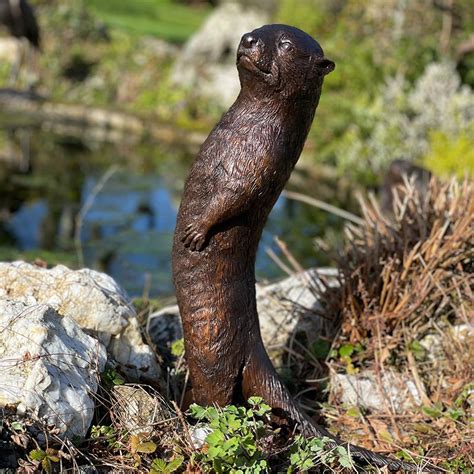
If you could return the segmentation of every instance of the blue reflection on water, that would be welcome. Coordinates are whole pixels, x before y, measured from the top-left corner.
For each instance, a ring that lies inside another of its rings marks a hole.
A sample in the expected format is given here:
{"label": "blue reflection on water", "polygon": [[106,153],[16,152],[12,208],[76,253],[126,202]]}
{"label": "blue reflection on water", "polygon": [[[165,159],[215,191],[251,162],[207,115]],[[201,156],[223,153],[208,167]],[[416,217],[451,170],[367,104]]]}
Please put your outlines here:
{"label": "blue reflection on water", "polygon": [[[113,277],[132,295],[140,295],[148,285],[151,295],[170,294],[173,290],[171,279],[171,248],[179,201],[179,195],[175,196],[160,177],[144,177],[129,173],[111,178],[95,197],[83,219],[80,235],[83,248],[85,265],[105,271]],[[25,203],[10,221],[9,226],[20,248],[25,249],[41,248],[41,227],[48,213],[47,201],[39,200],[32,203]],[[278,253],[272,235],[278,234],[283,220],[287,218],[287,201],[281,197],[276,203],[262,237],[256,264],[257,277],[274,277],[282,274],[266,253],[264,248],[271,247]],[[82,188],[81,207],[86,204],[98,181],[97,177],[87,177]]]}
{"label": "blue reflection on water", "polygon": [[18,247],[22,250],[30,250],[40,248],[42,243],[42,233],[41,231],[42,225],[48,213],[48,207],[45,200],[37,200],[35,201],[26,203],[12,216],[7,225],[7,229],[15,239]]}

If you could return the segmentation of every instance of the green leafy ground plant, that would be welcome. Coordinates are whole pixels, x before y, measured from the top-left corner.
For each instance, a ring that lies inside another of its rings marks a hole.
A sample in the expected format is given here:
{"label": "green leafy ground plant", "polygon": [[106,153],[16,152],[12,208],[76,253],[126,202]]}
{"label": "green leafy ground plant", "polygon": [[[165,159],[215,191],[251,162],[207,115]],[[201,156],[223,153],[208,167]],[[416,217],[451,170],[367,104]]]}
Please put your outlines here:
{"label": "green leafy ground plant", "polygon": [[332,441],[328,438],[319,438],[307,439],[298,434],[290,450],[290,465],[287,471],[288,473],[301,472],[306,472],[314,469],[322,465],[338,465],[342,468],[347,468],[354,469],[354,465],[348,449],[343,446],[338,446],[334,448]]}
{"label": "green leafy ground plant", "polygon": [[298,472],[306,472],[321,466],[325,466],[337,472],[341,470],[355,468],[346,446],[335,446],[329,438],[316,439],[307,439],[299,434],[282,448],[278,448],[277,438],[281,434],[279,429],[273,429],[270,423],[271,408],[260,397],[251,397],[248,401],[249,407],[239,407],[232,405],[222,408],[210,407],[204,408],[193,403],[190,408],[190,415],[202,422],[207,422],[212,431],[206,436],[204,449],[194,459],[204,471],[208,472],[245,474],[275,471],[291,473]]}
{"label": "green leafy ground plant", "polygon": [[227,472],[246,473],[258,473],[267,471],[268,464],[258,443],[265,436],[265,425],[270,419],[271,408],[259,398],[253,397],[248,400],[249,408],[231,405],[223,408],[210,407],[204,408],[193,403],[190,408],[190,414],[198,420],[208,422],[212,430],[206,438],[207,450],[198,455],[197,459],[206,469],[219,473]]}
{"label": "green leafy ground plant", "polygon": [[53,463],[59,463],[60,460],[58,456],[58,451],[50,448],[44,450],[38,448],[30,451],[29,456],[30,460],[34,463],[40,464],[43,471],[49,474],[49,473],[53,472]]}
{"label": "green leafy ground plant", "polygon": [[178,454],[172,461],[168,462],[162,459],[158,458],[153,461],[150,471],[150,474],[170,474],[177,471],[183,463],[184,457]]}

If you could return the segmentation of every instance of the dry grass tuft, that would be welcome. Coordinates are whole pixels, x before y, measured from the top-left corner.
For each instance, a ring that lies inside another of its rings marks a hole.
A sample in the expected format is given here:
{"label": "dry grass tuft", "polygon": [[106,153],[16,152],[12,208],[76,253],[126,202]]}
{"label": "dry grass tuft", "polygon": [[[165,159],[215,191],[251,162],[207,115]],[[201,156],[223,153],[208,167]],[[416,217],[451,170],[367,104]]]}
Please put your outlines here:
{"label": "dry grass tuft", "polygon": [[443,182],[433,179],[425,190],[419,190],[414,182],[407,181],[394,192],[392,215],[384,215],[373,196],[361,201],[363,225],[347,227],[347,246],[339,261],[341,287],[328,289],[320,296],[325,312],[342,325],[334,346],[350,345],[359,349],[351,355],[351,361],[334,356],[329,367],[335,372],[356,374],[366,369],[374,371],[381,386],[382,375],[387,371],[407,374],[417,387],[423,407],[414,407],[410,413],[397,413],[389,401],[375,413],[367,412],[354,417],[354,410],[349,416],[336,395],[332,393],[332,402],[337,406],[328,415],[342,431],[359,432],[368,447],[384,445],[391,452],[401,445],[409,448],[413,454],[430,454],[436,460],[447,460],[445,466],[460,472],[472,462],[474,433],[472,429],[473,385],[474,263],[474,182],[466,178],[462,183],[455,180]]}
{"label": "dry grass tuft", "polygon": [[419,337],[432,332],[440,321],[463,323],[468,324],[473,311],[474,273],[474,182],[466,180],[461,184],[454,180],[444,183],[432,179],[427,192],[421,194],[413,184],[408,182],[395,193],[393,216],[384,216],[372,195],[368,201],[360,200],[365,222],[360,226],[348,226],[347,231],[348,246],[339,263],[341,274],[341,286],[323,294],[323,303],[328,313],[341,318],[343,334],[351,342],[391,335],[396,341],[406,330]]}

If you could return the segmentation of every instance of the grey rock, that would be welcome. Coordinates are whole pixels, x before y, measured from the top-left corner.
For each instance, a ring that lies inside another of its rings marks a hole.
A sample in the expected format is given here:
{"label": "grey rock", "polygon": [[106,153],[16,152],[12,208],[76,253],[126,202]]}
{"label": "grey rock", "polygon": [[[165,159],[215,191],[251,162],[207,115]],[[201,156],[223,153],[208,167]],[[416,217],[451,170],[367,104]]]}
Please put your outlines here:
{"label": "grey rock", "polygon": [[332,337],[337,330],[337,326],[317,315],[323,311],[318,299],[318,291],[323,290],[322,278],[330,288],[338,284],[338,273],[336,269],[328,268],[310,269],[285,279],[277,283],[266,286],[257,285],[257,306],[260,319],[260,324],[263,340],[267,347],[287,344],[289,337],[296,332],[305,334],[307,341],[311,343],[322,335],[326,337]]}
{"label": "grey rock", "polygon": [[165,348],[170,347],[172,343],[183,337],[181,322],[178,305],[171,305],[150,314],[147,323],[147,332],[150,339],[157,347]]}
{"label": "grey rock", "polygon": [[77,469],[79,474],[95,474],[101,472],[109,472],[104,469],[103,469],[99,471],[95,466],[89,465],[84,465],[82,466],[78,466],[78,468]]}

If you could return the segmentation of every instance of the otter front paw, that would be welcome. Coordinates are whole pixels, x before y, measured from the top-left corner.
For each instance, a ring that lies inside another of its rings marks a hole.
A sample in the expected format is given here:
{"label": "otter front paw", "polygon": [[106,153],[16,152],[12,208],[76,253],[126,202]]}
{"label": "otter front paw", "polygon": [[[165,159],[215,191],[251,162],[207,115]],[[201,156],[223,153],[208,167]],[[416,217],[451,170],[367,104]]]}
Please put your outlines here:
{"label": "otter front paw", "polygon": [[205,246],[206,237],[206,233],[199,229],[196,224],[189,224],[184,231],[184,237],[180,240],[185,244],[183,245],[193,251],[201,251]]}

